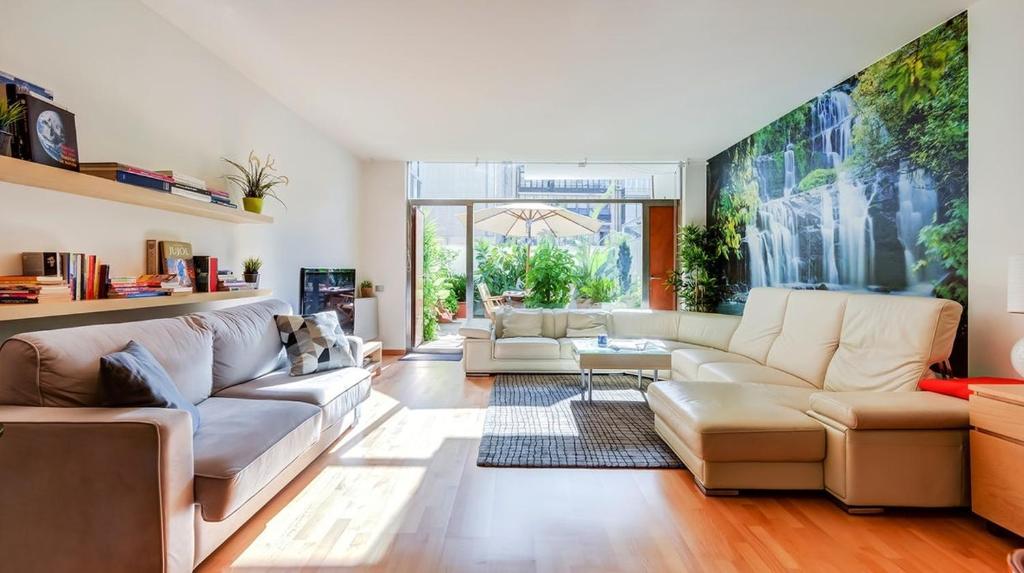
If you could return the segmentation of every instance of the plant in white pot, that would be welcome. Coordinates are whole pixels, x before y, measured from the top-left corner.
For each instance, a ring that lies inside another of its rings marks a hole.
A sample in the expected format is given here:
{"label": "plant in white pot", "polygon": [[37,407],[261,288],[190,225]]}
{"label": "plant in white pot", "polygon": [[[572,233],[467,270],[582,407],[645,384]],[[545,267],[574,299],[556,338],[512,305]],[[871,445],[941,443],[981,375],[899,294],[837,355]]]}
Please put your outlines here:
{"label": "plant in white pot", "polygon": [[11,157],[11,144],[13,136],[13,125],[24,116],[25,110],[24,102],[20,101],[11,104],[3,94],[0,94],[0,155]]}
{"label": "plant in white pot", "polygon": [[288,177],[276,174],[273,158],[269,155],[263,161],[252,151],[249,156],[247,164],[241,164],[226,158],[221,158],[236,169],[239,173],[225,175],[226,179],[239,187],[243,194],[243,206],[246,211],[261,214],[264,197],[271,197],[286,207],[285,203],[276,194],[275,187],[287,185],[289,181]]}

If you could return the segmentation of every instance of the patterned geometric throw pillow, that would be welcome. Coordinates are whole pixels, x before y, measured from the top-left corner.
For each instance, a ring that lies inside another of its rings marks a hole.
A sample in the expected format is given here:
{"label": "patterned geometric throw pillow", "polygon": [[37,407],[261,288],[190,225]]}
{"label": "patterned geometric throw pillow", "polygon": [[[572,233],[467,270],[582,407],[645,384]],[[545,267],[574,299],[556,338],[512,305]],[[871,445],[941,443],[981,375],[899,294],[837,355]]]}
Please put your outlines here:
{"label": "patterned geometric throw pillow", "polygon": [[348,342],[334,311],[326,311],[310,315],[276,315],[275,320],[290,363],[290,375],[298,376],[345,367],[357,366]]}

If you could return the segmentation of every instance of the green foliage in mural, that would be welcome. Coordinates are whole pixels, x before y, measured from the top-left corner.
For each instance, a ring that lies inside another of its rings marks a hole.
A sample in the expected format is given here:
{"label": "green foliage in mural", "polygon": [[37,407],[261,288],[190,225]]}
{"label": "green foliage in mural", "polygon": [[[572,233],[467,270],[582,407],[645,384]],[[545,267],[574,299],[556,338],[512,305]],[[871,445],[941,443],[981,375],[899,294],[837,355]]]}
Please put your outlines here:
{"label": "green foliage in mural", "polygon": [[835,169],[816,169],[808,173],[799,183],[797,188],[801,191],[806,191],[824,185],[833,184],[836,180],[836,173]]}
{"label": "green foliage in mural", "polygon": [[946,205],[946,220],[943,224],[936,221],[920,230],[919,243],[924,246],[927,258],[916,263],[918,269],[925,267],[930,262],[937,263],[949,271],[935,286],[936,296],[956,301],[966,306],[967,300],[968,254],[967,240],[968,206],[965,198],[955,198]]}
{"label": "green foliage in mural", "polygon": [[721,234],[715,226],[708,227],[690,224],[680,228],[677,237],[677,269],[672,272],[667,282],[683,303],[685,310],[697,312],[713,312],[723,299],[725,292],[724,266],[727,259],[726,253],[729,249],[723,247]]}

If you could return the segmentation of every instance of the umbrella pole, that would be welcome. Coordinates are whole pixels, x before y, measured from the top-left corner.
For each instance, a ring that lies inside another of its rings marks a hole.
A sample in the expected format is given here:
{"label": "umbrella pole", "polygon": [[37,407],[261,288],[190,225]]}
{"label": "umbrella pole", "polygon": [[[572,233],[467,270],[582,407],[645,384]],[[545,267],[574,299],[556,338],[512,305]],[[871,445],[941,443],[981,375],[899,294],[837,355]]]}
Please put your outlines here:
{"label": "umbrella pole", "polygon": [[[530,267],[531,252],[532,242],[532,221],[528,220],[526,221],[527,237],[527,254],[525,264],[525,269],[524,274],[528,274]],[[523,280],[524,288],[525,290],[526,278],[524,275]]]}

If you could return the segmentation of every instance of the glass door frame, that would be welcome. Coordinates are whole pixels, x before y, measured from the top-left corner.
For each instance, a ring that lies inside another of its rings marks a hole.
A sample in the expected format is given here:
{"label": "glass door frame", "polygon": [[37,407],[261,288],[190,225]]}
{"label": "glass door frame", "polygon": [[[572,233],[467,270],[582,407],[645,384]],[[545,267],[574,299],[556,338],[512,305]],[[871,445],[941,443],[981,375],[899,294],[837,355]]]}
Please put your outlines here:
{"label": "glass door frame", "polygon": [[417,214],[419,208],[432,206],[449,207],[464,207],[466,219],[466,247],[465,251],[467,318],[473,318],[475,311],[475,300],[474,259],[475,255],[473,214],[476,204],[496,204],[533,203],[542,202],[554,204],[564,203],[585,204],[640,204],[644,214],[642,230],[643,253],[640,279],[645,286],[641,288],[642,304],[645,309],[649,303],[649,295],[646,286],[650,280],[648,208],[652,206],[673,206],[678,220],[680,201],[673,199],[626,199],[574,198],[570,201],[554,199],[549,200],[529,198],[505,198],[491,197],[478,199],[407,199],[406,234],[407,240],[406,253],[407,257],[406,308],[406,343],[408,353],[415,350],[416,321],[422,318],[416,316],[416,288],[418,274],[422,271],[417,267],[418,253],[422,246],[416,243],[420,234],[417,224],[422,220]]}

